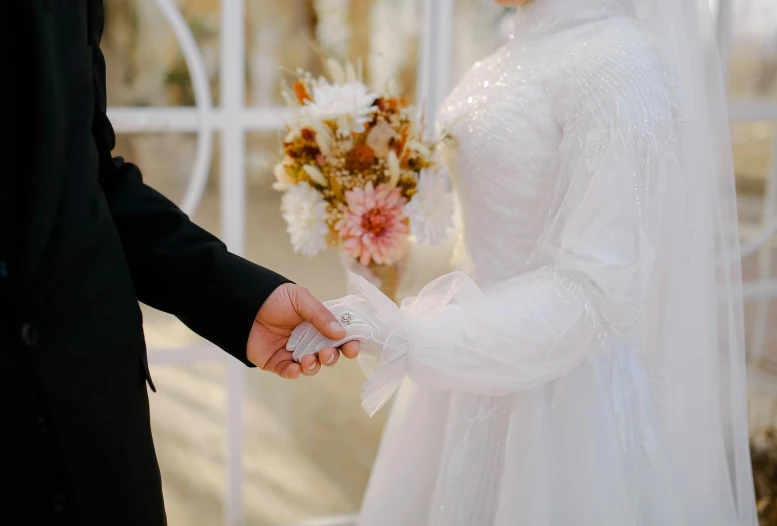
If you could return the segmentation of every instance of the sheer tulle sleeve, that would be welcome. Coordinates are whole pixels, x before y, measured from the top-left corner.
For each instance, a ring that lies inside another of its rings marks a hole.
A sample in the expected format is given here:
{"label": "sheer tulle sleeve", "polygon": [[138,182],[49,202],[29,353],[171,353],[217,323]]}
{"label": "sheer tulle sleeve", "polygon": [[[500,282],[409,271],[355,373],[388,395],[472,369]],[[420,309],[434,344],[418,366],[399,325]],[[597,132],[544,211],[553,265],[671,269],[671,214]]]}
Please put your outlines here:
{"label": "sheer tulle sleeve", "polygon": [[394,329],[379,344],[375,362],[366,370],[372,375],[363,388],[364,408],[371,414],[387,401],[405,375],[418,383],[442,389],[492,395],[530,389],[564,375],[615,336],[626,336],[636,331],[658,258],[654,248],[662,227],[662,207],[667,191],[667,178],[679,167],[675,152],[670,101],[655,78],[618,79],[617,71],[604,70],[602,81],[571,108],[559,150],[557,209],[538,244],[535,269],[482,290],[464,273],[454,272],[429,283],[416,297],[405,300],[399,310],[379,298],[380,293],[365,281],[351,278],[352,293],[368,300],[377,309],[380,320]]}

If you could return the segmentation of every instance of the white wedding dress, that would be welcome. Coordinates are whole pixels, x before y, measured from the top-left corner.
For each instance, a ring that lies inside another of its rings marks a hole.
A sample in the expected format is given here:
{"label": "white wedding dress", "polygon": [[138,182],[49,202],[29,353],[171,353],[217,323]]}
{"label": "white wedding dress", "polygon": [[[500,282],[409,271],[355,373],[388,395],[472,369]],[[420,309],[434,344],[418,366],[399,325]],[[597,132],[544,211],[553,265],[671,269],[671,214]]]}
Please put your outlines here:
{"label": "white wedding dress", "polygon": [[[661,446],[651,412],[650,385],[635,332],[656,262],[648,245],[649,229],[660,229],[657,195],[666,191],[668,175],[678,169],[677,109],[668,72],[634,20],[571,9],[562,2],[538,2],[535,11],[522,13],[512,41],[466,73],[440,110],[439,123],[457,139],[456,150],[447,156],[461,206],[467,273],[486,293],[456,300],[466,306],[431,319],[410,341],[425,356],[412,362],[410,378],[395,401],[358,522],[360,526],[481,526],[732,525],[732,507],[710,505],[703,516],[685,517],[671,466],[657,452]],[[644,139],[643,152],[618,155],[607,145],[616,141],[632,144]],[[579,193],[566,194],[574,203],[557,203],[558,186],[579,186]],[[565,225],[556,239],[541,239],[556,221]],[[444,374],[435,369],[454,355],[460,362]],[[654,165],[640,169],[657,150],[665,152]],[[644,218],[634,216],[638,200],[643,200]],[[655,181],[632,180],[634,171]],[[597,187],[589,186],[590,177],[603,179]],[[605,323],[618,329],[605,337]],[[544,240],[546,253],[534,253]],[[466,346],[480,354],[471,359]]]}
{"label": "white wedding dress", "polygon": [[747,444],[740,270],[728,133],[717,58],[704,54],[707,35],[698,15],[704,0],[577,0],[538,0],[519,12],[512,41],[466,73],[441,109],[438,123],[457,139],[448,158],[462,212],[462,246],[467,262],[461,270],[435,280],[398,309],[365,280],[351,276],[352,295],[329,306],[340,313],[344,308],[374,329],[363,348],[370,378],[364,386],[364,407],[372,414],[403,384],[396,397],[359,516],[359,526],[755,526],[756,518]]}

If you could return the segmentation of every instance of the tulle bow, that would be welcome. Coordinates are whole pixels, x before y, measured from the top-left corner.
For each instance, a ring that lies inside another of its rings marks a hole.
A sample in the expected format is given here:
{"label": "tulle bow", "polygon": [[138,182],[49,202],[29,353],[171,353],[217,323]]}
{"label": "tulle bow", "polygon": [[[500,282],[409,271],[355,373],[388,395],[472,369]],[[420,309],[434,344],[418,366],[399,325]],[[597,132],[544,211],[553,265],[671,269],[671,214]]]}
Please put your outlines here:
{"label": "tulle bow", "polygon": [[470,277],[460,271],[448,274],[430,283],[416,296],[405,299],[399,307],[376,287],[362,276],[348,272],[348,293],[365,299],[374,310],[374,315],[382,330],[373,342],[372,351],[365,347],[359,358],[359,363],[368,379],[362,386],[362,406],[369,416],[373,416],[393,395],[411,370],[412,352],[411,336],[414,326],[439,316],[445,307],[453,303],[470,300],[481,297],[482,293]]}

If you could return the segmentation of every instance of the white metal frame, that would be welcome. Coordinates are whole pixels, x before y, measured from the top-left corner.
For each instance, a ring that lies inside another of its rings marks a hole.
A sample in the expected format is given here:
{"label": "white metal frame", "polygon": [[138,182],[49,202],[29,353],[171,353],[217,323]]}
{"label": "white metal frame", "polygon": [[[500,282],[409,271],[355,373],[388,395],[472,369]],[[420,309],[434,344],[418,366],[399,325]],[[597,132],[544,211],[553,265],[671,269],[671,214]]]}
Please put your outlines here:
{"label": "white metal frame", "polygon": [[[233,252],[242,255],[245,251],[245,136],[247,132],[276,131],[284,128],[286,109],[272,107],[245,107],[245,21],[244,0],[221,0],[221,34],[220,104],[214,108],[204,60],[190,29],[174,0],[155,0],[179,42],[192,80],[196,104],[193,108],[169,107],[143,108],[110,108],[108,114],[117,132],[196,132],[197,148],[190,180],[181,205],[189,215],[195,212],[206,186],[213,150],[215,132],[221,132],[221,236]],[[171,351],[150,350],[151,365],[171,365],[207,361],[224,363],[227,368],[228,413],[227,492],[224,520],[228,526],[245,525],[243,472],[245,371],[244,366],[209,344]],[[451,84],[451,45],[455,0],[423,0],[423,17],[418,87],[419,99],[425,101],[428,121],[433,122],[433,112],[441,103]],[[777,154],[767,181],[763,224],[760,232],[743,246],[743,254],[759,252],[762,281],[745,284],[745,298],[759,301],[755,348],[760,352],[765,342],[769,299],[777,296],[777,280],[768,280],[772,250],[762,249],[777,230]],[[732,121],[777,121],[777,104],[745,103],[730,107]],[[733,20],[732,0],[719,0],[718,36],[722,59],[727,70]],[[351,526],[355,524],[355,516],[343,516],[308,521],[304,526]]]}

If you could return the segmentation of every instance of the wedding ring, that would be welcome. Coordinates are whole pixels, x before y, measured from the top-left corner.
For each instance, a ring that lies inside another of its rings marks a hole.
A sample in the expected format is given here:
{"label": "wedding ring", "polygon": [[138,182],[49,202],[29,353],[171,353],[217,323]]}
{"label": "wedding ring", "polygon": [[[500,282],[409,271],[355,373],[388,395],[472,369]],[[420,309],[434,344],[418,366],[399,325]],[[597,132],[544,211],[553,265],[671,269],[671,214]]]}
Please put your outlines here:
{"label": "wedding ring", "polygon": [[340,317],[341,322],[346,326],[350,324],[352,318],[350,313],[343,313]]}

